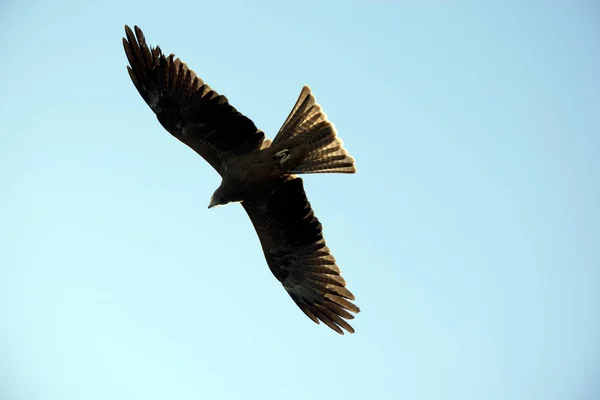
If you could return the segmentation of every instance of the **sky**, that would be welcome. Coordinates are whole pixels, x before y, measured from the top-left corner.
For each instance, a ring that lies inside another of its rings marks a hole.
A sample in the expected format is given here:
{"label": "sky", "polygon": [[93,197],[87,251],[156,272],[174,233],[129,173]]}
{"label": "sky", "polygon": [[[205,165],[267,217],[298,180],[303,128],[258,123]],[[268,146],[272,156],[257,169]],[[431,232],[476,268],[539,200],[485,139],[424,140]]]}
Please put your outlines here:
{"label": "sky", "polygon": [[[0,36],[3,54],[0,77],[0,400],[239,399],[590,400],[600,398],[600,51],[600,8],[595,1],[495,1],[383,0],[335,2],[229,1],[7,1],[0,4]],[[357,175],[325,174],[305,176],[306,191],[361,312],[353,321],[356,334],[341,336],[306,319],[268,269],[255,232],[245,212],[238,204],[207,210],[208,200],[221,179],[203,159],[165,132],[131,83],[121,42],[124,24],[141,26],[149,43],[176,54],[272,139],[287,116],[303,85],[308,83],[358,165]]]}

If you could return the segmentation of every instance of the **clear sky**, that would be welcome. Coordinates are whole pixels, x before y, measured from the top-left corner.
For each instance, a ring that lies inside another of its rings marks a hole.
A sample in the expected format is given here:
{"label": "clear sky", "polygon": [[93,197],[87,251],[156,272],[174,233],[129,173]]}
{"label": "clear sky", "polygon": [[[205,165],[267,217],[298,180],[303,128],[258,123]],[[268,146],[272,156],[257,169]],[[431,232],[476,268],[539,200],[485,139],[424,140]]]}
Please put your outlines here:
{"label": "clear sky", "polygon": [[[595,1],[490,1],[388,0],[356,2],[213,1],[10,1],[0,4],[0,122],[0,398],[41,400],[222,399],[590,400],[600,398],[600,8]],[[165,132],[130,82],[121,42],[124,24],[141,26],[149,42],[177,55],[272,138],[293,106],[303,84],[309,84],[357,162],[358,174],[305,176],[306,189],[333,252],[362,311],[353,322],[357,334],[342,336],[305,318],[269,271],[250,221],[239,204],[207,210],[208,200],[221,179],[203,159]]]}

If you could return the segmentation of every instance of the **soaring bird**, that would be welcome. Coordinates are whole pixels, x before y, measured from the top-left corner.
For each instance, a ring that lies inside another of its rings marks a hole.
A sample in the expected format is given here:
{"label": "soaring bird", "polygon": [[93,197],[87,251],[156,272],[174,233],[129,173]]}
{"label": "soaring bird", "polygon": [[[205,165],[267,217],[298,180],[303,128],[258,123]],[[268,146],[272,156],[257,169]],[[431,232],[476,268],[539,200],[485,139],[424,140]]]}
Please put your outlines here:
{"label": "soaring bird", "polygon": [[323,173],[356,173],[354,160],[347,152],[308,86],[304,86],[296,103],[273,141],[265,139],[265,135],[253,122],[230,105],[226,97],[215,92],[184,63],[173,55],[165,56],[159,47],[149,47],[140,28],[134,27],[135,34],[126,24],[123,45],[129,63],[128,70],[131,80],[160,123],[168,132],[202,156],[222,177],[221,183],[212,196],[208,208],[233,202],[241,203],[255,227],[269,268],[299,308],[315,323],[321,321],[340,334],[355,331],[347,321],[355,317],[351,314],[361,311],[352,301],[355,297],[347,288],[338,266],[323,237],[322,226],[314,213],[305,193],[302,179],[296,174]]}

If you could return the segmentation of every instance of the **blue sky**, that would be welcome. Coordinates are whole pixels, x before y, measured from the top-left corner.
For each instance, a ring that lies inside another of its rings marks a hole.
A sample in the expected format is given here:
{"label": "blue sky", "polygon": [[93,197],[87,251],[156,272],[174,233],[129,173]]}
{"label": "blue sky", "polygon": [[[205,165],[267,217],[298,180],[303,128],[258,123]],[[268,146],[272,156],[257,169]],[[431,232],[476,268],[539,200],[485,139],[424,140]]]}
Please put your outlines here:
{"label": "blue sky", "polygon": [[[600,394],[600,189],[600,8],[592,1],[465,2],[372,0],[363,2],[199,1],[89,1],[21,2],[8,0],[0,5],[0,31],[3,53],[0,74],[0,399],[135,399],[499,399],[597,399]],[[129,81],[121,40],[124,24],[141,26],[149,42],[177,55],[272,138],[286,117],[304,83],[310,85],[356,161],[359,174],[306,176],[305,187],[333,252],[362,310],[353,324],[358,333],[342,337],[307,320],[270,273],[249,219],[238,204],[207,211],[208,200],[221,179],[205,161],[165,132]]]}

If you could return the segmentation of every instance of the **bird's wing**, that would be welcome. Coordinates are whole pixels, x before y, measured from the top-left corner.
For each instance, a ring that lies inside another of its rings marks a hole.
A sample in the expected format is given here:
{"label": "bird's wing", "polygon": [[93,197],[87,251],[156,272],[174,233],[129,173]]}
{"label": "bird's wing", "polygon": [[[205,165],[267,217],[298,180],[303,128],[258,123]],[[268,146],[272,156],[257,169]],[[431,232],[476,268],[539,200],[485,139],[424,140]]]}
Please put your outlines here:
{"label": "bird's wing", "polygon": [[227,169],[228,162],[235,156],[260,149],[265,134],[256,128],[253,122],[230,105],[226,97],[218,94],[200,79],[187,65],[172,54],[168,57],[164,55],[159,47],[152,48],[147,45],[142,31],[135,25],[135,35],[129,27],[125,25],[126,37],[122,40],[129,63],[128,72],[135,86],[143,98],[153,111],[164,128],[203,157],[222,175]]}
{"label": "bird's wing", "polygon": [[355,318],[349,311],[357,313],[361,310],[349,300],[354,300],[353,294],[349,291],[337,265],[323,237],[321,224],[315,216],[304,190],[301,177],[288,176],[272,189],[252,201],[241,202],[254,225],[260,240],[268,264],[275,277],[281,282],[288,293],[304,313],[316,323],[323,322],[338,333],[343,334],[342,328],[351,333],[355,330],[344,320]]}

